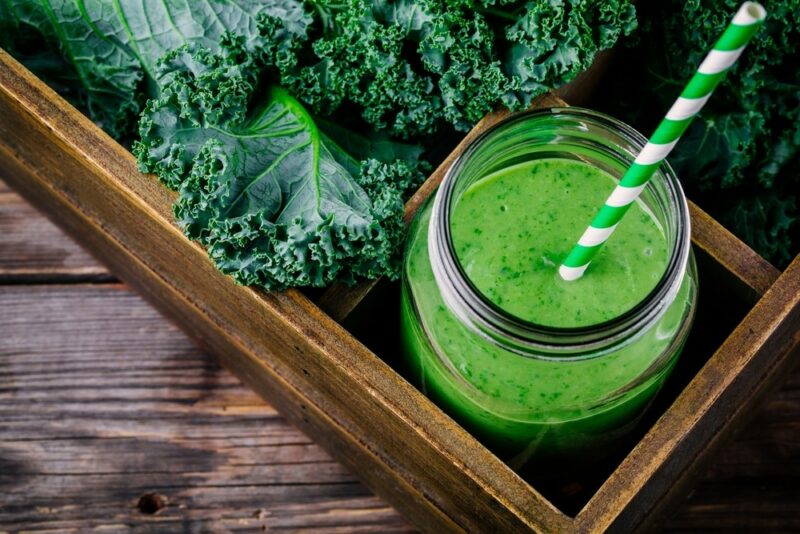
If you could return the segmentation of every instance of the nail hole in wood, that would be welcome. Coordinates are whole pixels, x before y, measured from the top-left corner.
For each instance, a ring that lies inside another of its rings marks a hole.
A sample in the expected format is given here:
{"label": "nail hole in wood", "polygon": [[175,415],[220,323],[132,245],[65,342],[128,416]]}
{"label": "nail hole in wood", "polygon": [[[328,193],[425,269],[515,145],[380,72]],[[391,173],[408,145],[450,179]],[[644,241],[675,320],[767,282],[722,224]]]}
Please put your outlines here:
{"label": "nail hole in wood", "polygon": [[167,497],[163,495],[155,493],[146,493],[140,497],[137,507],[142,514],[154,515],[167,506]]}

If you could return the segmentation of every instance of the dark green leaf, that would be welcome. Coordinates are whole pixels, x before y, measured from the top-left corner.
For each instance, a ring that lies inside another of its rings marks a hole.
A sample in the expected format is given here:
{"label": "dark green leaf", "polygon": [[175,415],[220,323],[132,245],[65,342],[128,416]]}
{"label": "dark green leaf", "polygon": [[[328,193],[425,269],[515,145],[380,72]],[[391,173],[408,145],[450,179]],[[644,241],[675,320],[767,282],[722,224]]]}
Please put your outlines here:
{"label": "dark green leaf", "polygon": [[193,51],[183,47],[167,57],[161,68],[162,97],[149,103],[142,124],[142,142],[135,148],[144,170],[157,173],[165,183],[181,192],[174,213],[187,235],[204,243],[218,267],[241,282],[276,289],[292,286],[324,286],[335,280],[354,282],[358,277],[398,276],[403,204],[397,178],[388,166],[371,159],[362,172],[361,164],[320,131],[302,106],[284,90],[276,87],[257,92],[258,69],[241,58],[235,49],[222,56],[201,48]]}

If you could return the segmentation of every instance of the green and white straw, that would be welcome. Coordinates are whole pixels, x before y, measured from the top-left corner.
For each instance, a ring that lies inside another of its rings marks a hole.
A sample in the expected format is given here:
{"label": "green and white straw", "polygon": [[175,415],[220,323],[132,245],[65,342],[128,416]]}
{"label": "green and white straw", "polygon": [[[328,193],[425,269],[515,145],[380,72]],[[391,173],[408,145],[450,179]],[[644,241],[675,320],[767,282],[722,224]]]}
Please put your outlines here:
{"label": "green and white straw", "polygon": [[766,10],[757,2],[744,2],[727,28],[704,60],[679,97],[621,180],[559,269],[560,276],[565,280],[570,281],[580,278],[598,251],[611,235],[620,221],[664,160],[730,68],[740,56],[748,42],[758,30],[766,15]]}

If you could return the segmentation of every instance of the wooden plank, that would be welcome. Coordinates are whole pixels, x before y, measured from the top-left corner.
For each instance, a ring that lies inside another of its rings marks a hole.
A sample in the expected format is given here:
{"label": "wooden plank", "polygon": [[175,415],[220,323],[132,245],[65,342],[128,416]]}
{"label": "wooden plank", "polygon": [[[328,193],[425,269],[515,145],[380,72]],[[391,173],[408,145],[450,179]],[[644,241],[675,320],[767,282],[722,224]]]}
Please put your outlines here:
{"label": "wooden plank", "polygon": [[628,531],[638,528],[647,531],[669,505],[685,496],[692,478],[714,455],[722,443],[739,427],[772,387],[787,376],[794,361],[793,356],[800,345],[800,254],[744,319],[668,410],[602,486],[576,518],[576,527],[583,531]]}
{"label": "wooden plank", "polygon": [[[181,332],[138,297],[119,285],[0,286],[0,395],[0,531],[37,530],[134,529],[142,533],[170,530],[206,531],[312,529],[316,532],[408,532],[412,528],[390,507],[357,482],[354,476],[197,348]],[[155,514],[147,513],[148,494],[163,495],[167,504]]]}
{"label": "wooden plank", "polygon": [[168,193],[152,178],[139,174],[131,155],[4,53],[0,52],[0,111],[6,119],[0,125],[0,162],[14,179],[13,186],[104,259],[111,268],[194,337],[207,345],[233,372],[344,463],[356,470],[366,483],[414,521],[430,530],[492,528],[500,530],[564,530],[570,520],[326,315],[296,291],[268,294],[236,285],[216,271],[201,248],[185,239],[172,222]]}
{"label": "wooden plank", "polygon": [[706,255],[714,261],[706,263],[717,267],[715,272],[708,275],[732,277],[731,288],[747,301],[753,303],[766,293],[780,275],[780,271],[737,238],[730,232],[691,201],[689,205],[692,224],[692,234],[696,252]]}
{"label": "wooden plank", "polygon": [[780,391],[772,395],[764,408],[733,442],[723,447],[715,457],[708,472],[689,498],[666,523],[666,530],[673,532],[747,531],[752,532],[800,532],[800,426],[800,368],[796,368]]}
{"label": "wooden plank", "polygon": [[704,534],[711,532],[728,533],[733,532],[748,533],[796,533],[800,531],[800,518],[798,518],[798,506],[800,495],[794,479],[795,487],[788,484],[777,488],[770,485],[749,484],[742,486],[731,484],[700,485],[692,504],[685,507],[677,517],[668,522],[663,531],[685,534],[695,533]]}
{"label": "wooden plank", "polygon": [[41,215],[17,194],[13,192],[0,179],[0,249],[4,250],[0,257],[0,282],[53,281],[112,281],[114,276],[84,249],[64,234],[52,223]]}

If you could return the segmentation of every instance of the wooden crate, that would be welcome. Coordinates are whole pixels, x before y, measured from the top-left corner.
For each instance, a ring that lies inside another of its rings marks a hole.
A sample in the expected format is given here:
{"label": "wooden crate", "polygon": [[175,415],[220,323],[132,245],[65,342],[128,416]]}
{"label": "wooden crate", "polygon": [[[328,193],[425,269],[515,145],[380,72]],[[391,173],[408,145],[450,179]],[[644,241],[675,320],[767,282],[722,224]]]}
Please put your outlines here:
{"label": "wooden crate", "polygon": [[[551,532],[643,529],[652,525],[670,504],[683,497],[698,468],[759,403],[766,391],[784,375],[800,339],[800,258],[782,274],[692,204],[693,241],[700,266],[701,300],[697,324],[676,372],[638,432],[638,443],[600,470],[601,478],[554,488],[530,485],[445,415],[361,342],[374,343],[365,332],[359,340],[339,323],[353,310],[352,329],[358,331],[359,310],[368,309],[374,284],[331,288],[315,303],[297,290],[269,293],[237,285],[215,269],[200,246],[187,240],[173,223],[170,206],[173,195],[151,177],[138,173],[133,156],[6,54],[0,50],[0,172],[7,181],[214,354],[229,369],[362,478],[365,483],[425,530],[514,532],[528,530]],[[484,118],[406,206],[409,217],[437,184],[450,160],[478,133],[504,116],[500,111]],[[539,108],[561,103],[549,94],[536,100]]]}

